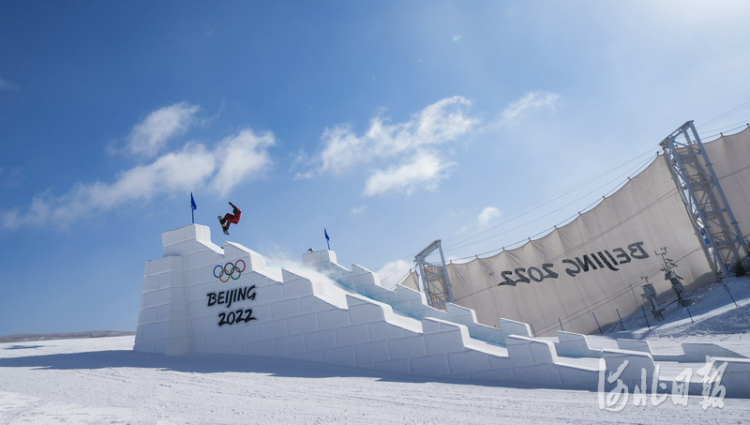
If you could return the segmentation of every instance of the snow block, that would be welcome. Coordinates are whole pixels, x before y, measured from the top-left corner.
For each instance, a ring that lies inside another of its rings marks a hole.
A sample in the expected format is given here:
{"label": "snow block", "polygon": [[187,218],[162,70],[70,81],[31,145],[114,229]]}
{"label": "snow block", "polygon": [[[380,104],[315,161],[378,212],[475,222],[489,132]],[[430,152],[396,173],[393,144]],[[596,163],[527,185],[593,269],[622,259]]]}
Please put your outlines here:
{"label": "snow block", "polygon": [[289,337],[279,338],[274,340],[276,355],[289,358],[309,352],[306,343],[306,336],[302,335],[287,336]]}
{"label": "snow block", "polygon": [[371,340],[371,341],[394,340],[416,335],[421,332],[412,328],[408,329],[402,328],[404,327],[395,326],[387,322],[375,322],[367,324]]}
{"label": "snow block", "polygon": [[411,357],[427,356],[427,349],[425,343],[425,339],[421,336],[413,336],[411,337],[406,337],[394,338],[388,341],[390,355],[392,359],[407,359]]}
{"label": "snow block", "polygon": [[305,336],[305,342],[310,352],[311,351],[322,351],[339,347],[336,337],[335,330],[325,330],[307,334]]}
{"label": "snow block", "polygon": [[262,300],[265,304],[270,304],[281,301],[285,300],[283,291],[282,284],[278,283],[273,283],[266,285],[255,285],[258,287],[256,288],[258,302]]}
{"label": "snow block", "polygon": [[332,264],[337,264],[337,258],[335,252],[328,250],[316,251],[303,254],[303,264],[307,267],[319,271],[324,272],[330,269]]}
{"label": "snow block", "polygon": [[439,321],[439,319],[427,318],[423,322],[425,344],[428,354],[445,354],[453,352],[459,352],[465,349],[465,341],[469,339],[468,331],[465,326]]}
{"label": "snow block", "polygon": [[599,371],[598,367],[592,368],[572,367],[562,365],[558,369],[562,383],[562,387],[570,389],[583,390],[587,390],[597,387],[599,380]]}
{"label": "snow block", "polygon": [[204,250],[220,252],[220,248],[210,241],[210,229],[206,226],[193,224],[167,232],[162,233],[163,257],[176,256],[180,256],[199,252]]}
{"label": "snow block", "polygon": [[385,320],[385,313],[383,307],[365,298],[356,297],[351,295],[347,295],[347,303],[349,306],[350,319],[352,324],[357,324],[368,323]]}
{"label": "snow block", "polygon": [[533,383],[533,384],[550,386],[558,388],[563,386],[563,381],[558,367],[555,363],[556,357],[553,344],[549,341],[543,340],[537,340],[527,337],[513,335],[506,338],[506,343],[515,378],[518,382]]}
{"label": "snow block", "polygon": [[336,340],[339,346],[356,346],[372,342],[367,324],[360,324],[357,325],[335,328]]}
{"label": "snow block", "polygon": [[390,372],[409,374],[412,374],[411,364],[410,359],[398,359],[384,362],[376,363],[374,366],[375,369]]}
{"label": "snow block", "polygon": [[356,264],[352,264],[352,268],[351,272],[356,275],[368,275],[372,277],[368,279],[378,286],[382,286],[380,282],[379,276],[375,273],[366,268]]}
{"label": "snow block", "polygon": [[[299,298],[300,306],[302,314],[313,313],[321,313],[331,311],[332,309],[336,309],[336,307],[330,303],[316,296],[307,296]],[[341,304],[345,305],[345,301]],[[320,317],[320,314],[317,315]]]}
{"label": "snow block", "polygon": [[264,341],[260,341],[247,345],[247,352],[249,355],[269,357],[275,357],[277,354],[276,349],[276,345],[274,340],[266,340]]}
{"label": "snow block", "polygon": [[505,335],[532,336],[532,332],[530,327],[528,324],[524,323],[503,318],[500,318],[499,321],[500,327]]}
{"label": "snow block", "polygon": [[355,353],[358,365],[363,365],[372,363],[388,361],[392,359],[389,349],[387,341],[380,341],[355,345]]}
{"label": "snow block", "polygon": [[473,323],[477,322],[476,316],[474,310],[459,306],[455,304],[451,303],[445,303],[446,311],[446,319],[459,323],[467,323],[465,322]]}
{"label": "snow block", "polygon": [[470,376],[471,379],[475,379],[502,382],[517,382],[513,370],[510,359],[507,357],[489,357],[490,369],[487,371],[482,371],[474,373]]}
{"label": "snow block", "polygon": [[285,299],[306,297],[314,295],[313,287],[311,281],[287,270],[283,268],[282,272],[283,284],[282,286]]}
{"label": "snow block", "polygon": [[351,284],[350,286],[357,291],[367,295],[372,294],[376,294],[378,293],[377,289],[383,289],[378,286],[376,287],[375,281],[376,277],[375,274],[367,270],[357,273],[353,272],[347,276],[350,280]]}
{"label": "snow block", "polygon": [[513,335],[506,338],[506,344],[511,361],[514,366],[525,366],[545,364],[554,364],[557,359],[553,345],[550,341],[542,340],[537,340],[527,337]]}
{"label": "snow block", "polygon": [[652,353],[650,345],[647,340],[636,340],[622,339],[618,339],[617,342],[618,348],[623,350],[644,352],[645,353]]}
{"label": "snow block", "polygon": [[711,366],[711,371],[709,376],[719,375],[722,367],[725,367],[719,383],[726,388],[726,397],[737,398],[750,398],[750,359],[742,359],[717,357],[713,359]]}
{"label": "snow block", "polygon": [[450,369],[447,356],[444,353],[430,356],[420,357],[411,359],[411,369],[414,374],[423,376],[444,377],[450,375]]}
{"label": "snow block", "polygon": [[470,350],[465,350],[460,352],[447,354],[450,371],[450,375],[452,378],[469,379],[475,376],[481,372],[485,372],[491,370],[490,362],[490,358],[491,357],[479,352]]}
{"label": "snow block", "polygon": [[696,363],[704,361],[706,357],[738,358],[746,358],[745,356],[715,344],[709,343],[695,343],[683,342],[682,347],[685,355],[680,359],[674,361],[687,362],[696,362]]}
{"label": "snow block", "polygon": [[207,349],[211,352],[217,353],[231,346],[232,344],[231,332],[228,330],[223,330],[225,331],[213,333],[206,336],[204,342]]}
{"label": "snow block", "polygon": [[259,340],[272,340],[276,338],[284,337],[289,335],[286,320],[275,320],[277,321],[263,322],[259,323],[258,327],[259,331]]}
{"label": "snow block", "polygon": [[249,327],[244,327],[236,328],[231,331],[233,344],[244,347],[245,351],[248,345],[256,343],[260,340],[259,336],[258,327],[254,326]]}
{"label": "snow block", "polygon": [[274,302],[271,306],[271,319],[275,320],[289,318],[299,316],[301,315],[301,310],[299,300],[295,298]]}
{"label": "snow block", "polygon": [[[355,263],[350,271],[337,264],[334,251],[309,252],[302,256],[307,267],[292,270],[271,265],[263,256],[238,243],[225,242],[221,248],[211,242],[209,227],[191,224],[162,234],[163,257],[146,262],[134,350],[169,355],[180,355],[188,352],[280,357],[431,377],[480,380],[596,391],[602,371],[606,376],[619,375],[605,388],[612,389],[617,378],[631,387],[640,383],[643,370],[649,379],[656,373],[655,359],[701,362],[708,356],[714,357],[713,368],[725,367],[723,383],[730,397],[746,396],[750,383],[750,361],[727,349],[711,344],[683,344],[683,356],[653,356],[647,342],[618,340],[619,350],[591,350],[585,336],[560,331],[557,342],[533,337],[529,324],[500,318],[500,329],[478,323],[474,311],[452,303],[445,304],[445,311],[429,307],[422,293],[398,284],[391,290],[382,287],[379,276]],[[700,394],[700,385],[690,385],[691,393]]]}
{"label": "snow block", "polygon": [[601,350],[591,349],[585,336],[580,334],[562,331],[558,331],[558,338],[559,342],[554,345],[559,356],[578,357],[584,357],[601,358],[602,354]]}
{"label": "snow block", "polygon": [[504,346],[506,334],[502,330],[481,324],[477,322],[476,315],[473,310],[450,303],[445,304],[446,310],[445,319],[452,322],[463,324],[468,328],[470,336],[480,340]]}
{"label": "snow block", "polygon": [[335,309],[328,309],[328,310],[317,312],[318,325],[320,330],[342,328],[351,325],[350,315],[348,311]]}
{"label": "snow block", "polygon": [[632,391],[637,386],[641,388],[644,375],[647,385],[651,385],[655,371],[655,364],[651,354],[637,351],[615,350],[603,349],[603,355],[604,369],[607,380],[604,390],[610,391],[619,381]]}
{"label": "snow block", "polygon": [[145,276],[154,276],[175,271],[182,271],[182,257],[165,257],[147,261],[146,265]]}
{"label": "snow block", "polygon": [[356,366],[357,364],[355,354],[354,347],[344,347],[323,351],[323,359],[325,363],[329,363],[342,365],[349,366]]}
{"label": "snow block", "polygon": [[305,334],[315,332],[319,330],[317,318],[317,314],[309,314],[301,315],[301,314],[287,319],[287,324],[288,330],[290,335]]}

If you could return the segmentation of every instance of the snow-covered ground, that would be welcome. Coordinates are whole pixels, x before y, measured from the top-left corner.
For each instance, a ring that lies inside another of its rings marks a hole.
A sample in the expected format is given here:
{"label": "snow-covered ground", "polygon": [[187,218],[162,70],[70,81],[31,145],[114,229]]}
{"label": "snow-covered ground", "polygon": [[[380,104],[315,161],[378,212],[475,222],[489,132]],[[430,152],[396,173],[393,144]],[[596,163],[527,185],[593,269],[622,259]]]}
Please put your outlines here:
{"label": "snow-covered ground", "polygon": [[[691,397],[687,406],[674,405],[669,399],[658,406],[635,407],[631,403],[619,412],[600,410],[596,392],[588,392],[493,386],[476,383],[438,381],[322,364],[267,358],[212,355],[195,355],[171,357],[133,352],[133,336],[0,343],[0,424],[112,423],[199,424],[309,423],[510,423],[518,424],[569,423],[679,423],[683,424],[746,423],[750,422],[750,399],[724,399],[724,408],[700,408],[701,397]],[[708,336],[690,333],[689,326],[681,328],[675,323],[673,332],[648,336],[656,348],[688,339],[718,341],[729,348],[750,356],[750,333]],[[608,344],[604,337],[597,337],[597,344]]]}
{"label": "snow-covered ground", "polygon": [[[0,424],[120,423],[173,424],[335,423],[480,423],[545,424],[654,423],[709,424],[750,423],[750,400],[725,398],[723,408],[701,408],[702,397],[690,397],[687,406],[675,405],[669,398],[660,404],[635,407],[631,400],[622,411],[614,412],[600,409],[598,393],[589,392],[494,386],[485,383],[446,381],[306,362],[270,358],[215,355],[192,355],[171,357],[133,352],[134,336],[103,332],[86,332],[77,334],[0,336]],[[693,321],[686,319],[664,324],[651,330],[645,328],[588,338],[593,348],[617,348],[614,338],[647,339],[655,352],[665,354],[679,352],[680,342],[713,342],[750,358],[750,299],[738,299],[739,308],[732,303],[710,311],[697,311]]]}

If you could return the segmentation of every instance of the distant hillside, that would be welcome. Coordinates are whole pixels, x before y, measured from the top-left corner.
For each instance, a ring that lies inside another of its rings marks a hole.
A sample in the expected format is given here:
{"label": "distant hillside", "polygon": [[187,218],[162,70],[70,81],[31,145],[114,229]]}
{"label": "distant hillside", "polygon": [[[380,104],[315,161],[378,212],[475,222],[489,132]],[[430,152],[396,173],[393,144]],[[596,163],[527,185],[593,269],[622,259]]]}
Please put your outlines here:
{"label": "distant hillside", "polygon": [[16,334],[4,336],[0,336],[0,343],[15,342],[38,341],[48,340],[67,339],[94,338],[126,336],[134,335],[136,332],[113,331],[88,331],[84,332],[57,333],[53,334]]}

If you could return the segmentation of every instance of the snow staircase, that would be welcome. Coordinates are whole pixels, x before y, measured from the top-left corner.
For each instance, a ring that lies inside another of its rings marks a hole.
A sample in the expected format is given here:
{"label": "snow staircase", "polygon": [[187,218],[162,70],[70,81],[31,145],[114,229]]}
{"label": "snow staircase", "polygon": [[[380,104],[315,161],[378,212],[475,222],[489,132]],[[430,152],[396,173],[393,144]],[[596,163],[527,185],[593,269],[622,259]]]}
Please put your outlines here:
{"label": "snow staircase", "polygon": [[[287,358],[444,379],[463,379],[529,386],[589,390],[596,390],[606,374],[616,370],[626,359],[631,364],[620,377],[630,386],[640,384],[642,367],[651,379],[655,370],[654,360],[673,361],[651,353],[649,346],[625,341],[619,349],[592,349],[584,335],[560,332],[558,342],[533,337],[527,324],[500,319],[500,329],[478,323],[474,311],[452,304],[443,311],[428,306],[421,293],[399,285],[393,290],[382,287],[376,274],[355,264],[350,271],[337,264],[334,251],[321,251],[304,254],[305,268],[281,268],[270,264],[263,256],[239,244],[227,242],[221,248],[211,242],[209,228],[197,224],[162,233],[163,257],[147,262],[134,350],[172,355],[191,353],[216,353]],[[741,392],[734,387],[750,388],[750,363],[735,353],[711,344],[682,344],[685,354],[674,361],[704,361],[703,354],[720,356],[713,361],[731,361],[724,378],[732,370],[730,398]],[[691,393],[701,394],[698,386],[690,385]]]}
{"label": "snow staircase", "polygon": [[[561,331],[558,331],[558,341],[554,344],[558,355],[567,357],[580,358],[603,359],[607,374],[615,371],[627,360],[629,365],[618,378],[632,391],[637,386],[642,389],[644,376],[648,385],[652,386],[655,377],[656,385],[665,385],[660,392],[671,393],[676,379],[687,369],[691,370],[688,391],[690,395],[702,395],[704,390],[703,377],[715,374],[726,363],[720,383],[725,387],[727,396],[735,398],[750,398],[750,359],[736,352],[712,343],[681,343],[682,354],[655,353],[647,340],[616,339],[617,349],[605,348],[592,348],[588,338],[584,335]],[[703,375],[696,373],[703,368]],[[646,374],[642,376],[642,370],[646,370]]]}

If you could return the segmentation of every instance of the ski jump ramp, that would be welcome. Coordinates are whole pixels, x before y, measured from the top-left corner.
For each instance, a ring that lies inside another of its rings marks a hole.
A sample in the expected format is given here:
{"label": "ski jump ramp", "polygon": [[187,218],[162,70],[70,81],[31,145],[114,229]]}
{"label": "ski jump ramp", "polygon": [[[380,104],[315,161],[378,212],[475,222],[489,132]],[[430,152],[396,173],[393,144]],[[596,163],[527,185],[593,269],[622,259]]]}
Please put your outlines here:
{"label": "ski jump ramp", "polygon": [[[286,358],[442,379],[456,379],[512,385],[583,390],[609,390],[621,381],[630,388],[643,384],[643,370],[649,385],[673,384],[674,376],[659,374],[659,365],[664,364],[663,370],[674,370],[675,366],[698,367],[710,364],[713,371],[727,362],[723,382],[728,397],[750,397],[750,360],[714,344],[686,344],[683,355],[660,356],[651,352],[647,342],[619,340],[617,349],[593,350],[584,335],[560,331],[557,338],[535,338],[526,324],[501,318],[496,327],[478,323],[473,310],[451,304],[443,311],[429,307],[421,293],[399,284],[392,290],[382,287],[376,274],[356,264],[350,270],[338,265],[334,251],[317,251],[303,254],[304,267],[298,269],[273,266],[261,255],[237,243],[227,242],[221,247],[211,242],[210,228],[194,224],[162,233],[163,257],[147,261],[134,351],[171,355],[194,353],[215,353]],[[690,394],[701,394],[701,379],[695,376],[688,385]],[[629,366],[618,373],[619,381],[606,381],[627,359]]]}

